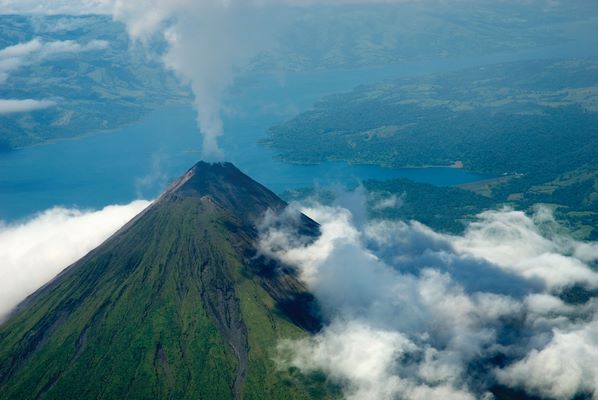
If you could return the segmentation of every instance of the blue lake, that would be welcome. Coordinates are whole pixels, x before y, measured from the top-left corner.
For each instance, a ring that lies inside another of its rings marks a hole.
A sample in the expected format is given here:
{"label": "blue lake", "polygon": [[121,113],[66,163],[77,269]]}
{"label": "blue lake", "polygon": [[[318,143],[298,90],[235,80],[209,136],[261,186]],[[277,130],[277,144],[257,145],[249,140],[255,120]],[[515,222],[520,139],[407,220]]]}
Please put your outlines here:
{"label": "blue lake", "polygon": [[[201,140],[195,125],[195,114],[191,108],[173,108],[155,111],[138,123],[112,131],[11,152],[0,156],[0,219],[13,220],[56,205],[98,208],[108,204],[128,202],[136,198],[151,198],[157,195],[170,180],[180,175],[202,157],[199,150]],[[478,180],[485,177],[464,171],[446,168],[411,169],[389,169],[372,166],[353,166],[340,162],[311,165],[289,165],[276,160],[268,149],[256,144],[254,139],[246,146],[241,145],[252,135],[247,135],[226,151],[227,157],[244,171],[276,192],[318,184],[354,183],[363,179],[387,179],[401,177],[441,185],[451,185]]]}
{"label": "blue lake", "polygon": [[[136,198],[153,198],[174,178],[180,175],[201,158],[201,138],[196,127],[194,111],[189,107],[158,109],[138,122],[109,132],[103,132],[12,152],[0,154],[0,220],[12,221],[57,205],[95,208],[110,204],[128,202]],[[238,80],[226,102],[229,112],[224,116],[225,134],[221,141],[227,158],[251,176],[276,192],[313,185],[326,186],[339,183],[350,184],[367,179],[405,178],[442,186],[462,184],[489,177],[451,168],[389,169],[373,166],[357,166],[339,162],[331,162],[318,165],[290,165],[277,160],[272,150],[257,143],[266,135],[268,128],[308,108],[323,95],[351,89],[355,86],[397,77],[449,71],[479,65],[525,59],[594,54],[596,46],[558,46],[521,52],[455,60],[440,60],[347,70],[316,71],[286,75],[284,79],[274,80],[272,76],[255,76]]]}

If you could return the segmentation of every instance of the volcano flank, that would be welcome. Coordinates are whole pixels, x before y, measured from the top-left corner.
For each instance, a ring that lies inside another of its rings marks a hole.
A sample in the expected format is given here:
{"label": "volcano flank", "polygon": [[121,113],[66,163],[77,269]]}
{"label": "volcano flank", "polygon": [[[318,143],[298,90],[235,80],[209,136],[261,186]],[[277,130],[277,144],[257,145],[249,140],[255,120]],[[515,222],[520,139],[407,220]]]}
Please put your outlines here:
{"label": "volcano flank", "polygon": [[[244,174],[231,164],[199,162],[165,191],[155,202],[106,241],[25,300],[0,327],[0,399],[291,399],[328,398],[332,396],[322,377],[302,375],[293,369],[281,368],[275,363],[278,340],[300,338],[320,329],[317,303],[291,267],[279,264],[260,255],[257,248],[259,222],[268,209],[278,213],[288,206],[273,193]],[[319,233],[319,225],[302,214],[297,227],[304,235],[316,237]]]}

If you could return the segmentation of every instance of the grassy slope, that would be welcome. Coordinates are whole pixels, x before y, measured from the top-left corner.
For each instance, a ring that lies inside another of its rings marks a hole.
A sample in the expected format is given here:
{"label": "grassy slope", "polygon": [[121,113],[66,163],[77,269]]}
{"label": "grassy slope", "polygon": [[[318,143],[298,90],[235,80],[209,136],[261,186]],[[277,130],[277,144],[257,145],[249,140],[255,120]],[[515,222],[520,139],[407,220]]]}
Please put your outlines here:
{"label": "grassy slope", "polygon": [[[57,283],[46,288],[20,312],[0,328],[0,399],[130,398],[223,399],[232,398],[232,384],[237,366],[237,359],[206,307],[206,299],[219,297],[217,291],[233,283],[241,309],[241,319],[247,325],[249,348],[249,366],[244,391],[247,398],[310,398],[306,382],[274,367],[275,344],[279,337],[298,337],[307,333],[279,314],[271,297],[265,292],[257,278],[243,270],[243,263],[228,240],[222,217],[194,199],[183,199],[167,207],[155,206],[123,234],[111,239],[98,251],[94,252],[68,271]],[[315,388],[324,396],[326,391],[323,386]]]}

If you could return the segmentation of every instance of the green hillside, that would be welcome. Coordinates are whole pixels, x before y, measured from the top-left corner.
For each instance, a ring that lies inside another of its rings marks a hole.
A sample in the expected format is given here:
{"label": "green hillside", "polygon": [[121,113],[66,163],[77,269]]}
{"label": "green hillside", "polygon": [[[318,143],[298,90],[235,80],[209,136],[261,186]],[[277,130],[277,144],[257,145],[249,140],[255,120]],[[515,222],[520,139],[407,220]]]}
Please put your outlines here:
{"label": "green hillside", "polygon": [[[0,326],[0,399],[300,399],[332,397],[323,378],[301,376],[296,371],[280,369],[275,363],[277,339],[301,337],[319,328],[316,303],[289,269],[255,256],[256,233],[254,222],[268,208],[281,210],[286,205],[272,193],[243,174],[230,164],[199,163],[177,182],[151,206],[98,248],[73,265],[25,301],[8,321]],[[299,229],[312,236],[318,233],[318,225],[304,216]]]}
{"label": "green hillside", "polygon": [[[266,143],[274,148],[283,160],[298,163],[317,163],[329,160],[342,160],[356,164],[374,164],[391,167],[453,166],[494,175],[495,179],[465,185],[461,187],[492,200],[494,207],[506,204],[527,210],[537,204],[551,204],[560,220],[566,223],[578,237],[595,240],[598,234],[595,228],[598,217],[598,74],[598,58],[524,61],[478,67],[446,74],[418,76],[359,87],[352,91],[329,96],[316,103],[313,109],[271,129]],[[399,195],[405,191],[403,183],[380,183],[379,189]],[[489,203],[478,197],[468,200],[470,204],[487,207]],[[466,195],[454,191],[445,195],[461,201]],[[449,208],[443,207],[431,212],[446,214]]]}

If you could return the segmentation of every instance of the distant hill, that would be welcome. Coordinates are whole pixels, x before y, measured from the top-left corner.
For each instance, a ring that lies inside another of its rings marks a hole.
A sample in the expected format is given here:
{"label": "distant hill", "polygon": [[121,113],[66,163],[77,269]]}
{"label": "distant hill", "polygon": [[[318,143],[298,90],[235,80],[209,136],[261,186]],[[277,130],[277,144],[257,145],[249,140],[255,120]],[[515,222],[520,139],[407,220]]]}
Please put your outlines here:
{"label": "distant hill", "polygon": [[467,189],[491,198],[497,203],[507,203],[526,208],[538,203],[552,203],[582,237],[597,238],[598,232],[595,228],[598,216],[598,58],[527,61],[478,67],[451,73],[400,79],[357,88],[351,92],[325,97],[311,109],[272,129],[266,143],[275,148],[282,159],[290,162],[315,163],[327,160],[345,160],[352,163],[401,167],[439,165],[458,165],[468,170],[496,175],[497,179],[466,186]]}
{"label": "distant hill", "polygon": [[[27,299],[0,328],[0,399],[316,399],[333,397],[322,376],[302,376],[295,370],[278,369],[275,362],[277,340],[284,338],[297,338],[319,330],[320,324],[317,303],[296,276],[293,269],[262,258],[256,253],[257,221],[267,209],[281,211],[287,203],[228,163],[211,164],[200,162],[177,181],[152,205],[96,249],[64,271],[52,281]],[[315,237],[319,231],[318,224],[302,215],[296,227],[305,235]]]}

